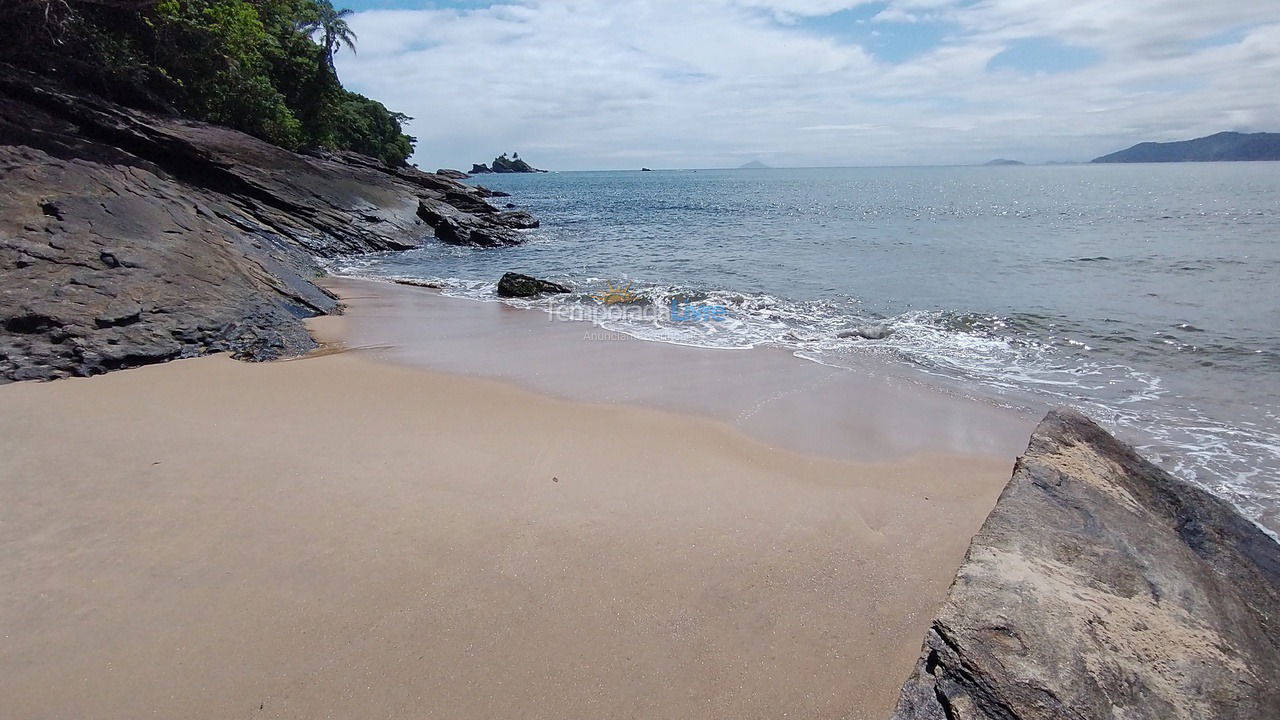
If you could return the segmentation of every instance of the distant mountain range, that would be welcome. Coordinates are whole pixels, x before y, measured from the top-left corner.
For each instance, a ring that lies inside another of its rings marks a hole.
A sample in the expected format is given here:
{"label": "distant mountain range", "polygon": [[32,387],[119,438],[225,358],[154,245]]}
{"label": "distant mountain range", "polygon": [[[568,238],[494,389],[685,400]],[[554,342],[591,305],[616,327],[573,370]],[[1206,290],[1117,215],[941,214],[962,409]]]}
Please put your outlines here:
{"label": "distant mountain range", "polygon": [[994,159],[984,164],[987,166],[1020,166],[1026,164],[1020,161],[1009,159],[997,158],[999,159]]}
{"label": "distant mountain range", "polygon": [[1191,140],[1174,142],[1144,142],[1121,151],[1095,158],[1092,163],[1208,162],[1213,161],[1271,161],[1280,160],[1280,133],[1253,133],[1221,132],[1216,134]]}
{"label": "distant mountain range", "polygon": [[758,160],[752,160],[740,166],[739,165],[739,169],[767,169],[770,167]]}

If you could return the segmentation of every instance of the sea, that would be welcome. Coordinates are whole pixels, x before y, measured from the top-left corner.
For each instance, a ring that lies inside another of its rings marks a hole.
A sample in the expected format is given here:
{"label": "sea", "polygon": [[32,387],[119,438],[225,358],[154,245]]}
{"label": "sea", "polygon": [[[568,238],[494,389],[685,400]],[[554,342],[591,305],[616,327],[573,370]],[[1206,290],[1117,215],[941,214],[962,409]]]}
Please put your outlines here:
{"label": "sea", "polygon": [[[487,250],[428,242],[422,249],[339,259],[331,269],[345,275],[435,283],[446,294],[496,303],[496,280],[514,270],[567,284],[574,292],[533,302],[506,301],[578,317],[643,340],[726,349],[781,346],[802,360],[855,369],[869,358],[902,365],[983,400],[1022,409],[1062,403],[1082,409],[1172,472],[1226,498],[1270,531],[1280,530],[1280,162],[1181,164],[617,171],[481,176],[470,181],[511,195],[492,202],[532,212],[541,222],[523,245]],[[724,308],[689,318],[687,307]]]}

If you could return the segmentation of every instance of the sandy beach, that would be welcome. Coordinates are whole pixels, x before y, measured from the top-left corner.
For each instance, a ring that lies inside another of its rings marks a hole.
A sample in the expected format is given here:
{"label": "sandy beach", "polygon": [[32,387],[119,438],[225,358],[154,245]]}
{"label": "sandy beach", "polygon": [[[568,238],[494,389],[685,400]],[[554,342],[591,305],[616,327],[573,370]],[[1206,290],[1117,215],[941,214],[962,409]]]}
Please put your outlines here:
{"label": "sandy beach", "polygon": [[[0,692],[6,717],[553,718],[575,717],[694,718],[885,718],[970,540],[1010,475],[1009,440],[983,407],[953,417],[972,434],[994,434],[982,452],[956,452],[967,441],[935,416],[915,418],[928,445],[893,446],[872,458],[877,429],[850,439],[850,453],[797,452],[786,437],[824,437],[832,416],[813,410],[807,432],[782,413],[760,426],[635,401],[596,403],[531,390],[517,383],[388,362],[385,346],[258,365],[214,356],[78,379],[0,386]],[[323,321],[319,331],[351,335],[364,306],[354,297],[349,318]]]}

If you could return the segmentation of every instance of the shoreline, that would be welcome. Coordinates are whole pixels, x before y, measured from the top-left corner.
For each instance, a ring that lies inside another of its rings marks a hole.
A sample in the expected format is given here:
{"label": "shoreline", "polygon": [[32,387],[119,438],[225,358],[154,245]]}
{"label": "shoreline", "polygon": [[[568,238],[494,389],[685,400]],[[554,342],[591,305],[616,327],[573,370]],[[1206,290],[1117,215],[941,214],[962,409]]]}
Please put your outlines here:
{"label": "shoreline", "polygon": [[[1275,338],[1259,305],[1267,275],[1242,272],[1226,256],[1268,261],[1266,184],[1235,175],[1214,194],[1189,176],[1133,185],[1136,196],[1071,182],[1032,193],[969,181],[734,187],[665,187],[648,197],[614,183],[527,194],[527,208],[490,200],[508,194],[356,152],[293,152],[228,128],[122,106],[59,80],[13,68],[0,85],[6,166],[0,346],[0,698],[16,717],[685,717],[923,718],[1032,715],[1265,715],[1280,704],[1280,544],[1220,497],[1170,475],[1078,411],[1055,407],[1031,430],[1038,401],[1012,410],[968,387],[968,379],[1105,388],[1129,410],[1091,402],[1116,427],[1153,428],[1198,469],[1250,481],[1223,491],[1273,515],[1266,355],[1245,363]],[[323,278],[325,266],[395,250],[406,264],[505,273],[514,255],[456,249],[522,245],[543,212],[558,242],[517,253],[526,267],[667,278],[753,274],[784,297],[824,297],[807,306],[765,295],[723,297],[677,313],[678,283],[643,290],[673,322],[701,321],[734,305],[760,317],[652,336],[760,346],[736,353],[650,341],[497,303],[464,303],[424,289]],[[909,306],[1008,308],[989,317],[934,309],[884,329],[847,328],[842,308],[905,297]],[[1033,361],[1045,340],[1081,347],[1075,362],[1036,369],[1012,337],[986,344],[978,328],[1023,327]],[[880,349],[921,371],[955,366],[956,385],[874,358],[839,369],[851,333],[867,339],[897,337]],[[1125,346],[1084,359],[1098,325]],[[567,228],[566,213],[589,219],[603,209],[613,217]],[[1204,230],[1230,240],[1202,253]],[[611,260],[590,263],[606,239]],[[1076,403],[1086,394],[1043,392]]]}
{"label": "shoreline", "polygon": [[[201,715],[438,717],[499,716],[739,717],[748,715],[862,718],[887,716],[969,543],[1008,479],[1012,457],[905,448],[871,459],[863,451],[878,435],[857,438],[858,462],[772,446],[750,436],[758,427],[630,403],[585,403],[520,388],[518,383],[400,366],[365,348],[256,365],[213,356],[48,383],[18,383],[0,388],[0,469],[10,501],[0,508],[1,623],[9,650],[0,662],[0,691],[18,715]],[[67,436],[77,437],[77,453],[65,453]],[[585,380],[586,357],[573,374]]]}
{"label": "shoreline", "polygon": [[[1019,455],[1038,420],[1053,407],[1074,406],[1097,418],[1108,418],[1087,403],[1053,403],[1027,395],[1010,400],[932,373],[870,355],[851,357],[847,364],[827,364],[786,347],[721,348],[677,343],[611,330],[582,317],[552,313],[542,306],[527,306],[445,293],[438,287],[371,277],[330,275],[320,283],[347,305],[345,313],[311,319],[307,328],[322,342],[348,344],[379,359],[402,365],[512,381],[521,386],[568,399],[656,407],[725,421],[762,441],[801,452],[851,460],[900,458],[931,448],[1002,457]],[[1165,446],[1149,432],[1119,425],[1112,419],[1106,427],[1165,469],[1229,501],[1265,533],[1278,540],[1276,509],[1220,477],[1212,483],[1181,471],[1190,456]],[[555,366],[590,361],[596,368],[585,376],[567,376]],[[642,370],[663,364],[679,369],[684,380]],[[490,344],[503,349],[501,362],[474,348]],[[624,369],[632,356],[639,358],[640,374]],[[635,383],[644,388],[618,391]],[[451,349],[441,354],[439,342]]]}
{"label": "shoreline", "polygon": [[579,320],[564,320],[534,309],[446,296],[434,289],[370,279],[330,276],[320,283],[344,302],[344,314],[314,317],[306,324],[322,346],[406,367],[506,381],[529,390],[574,401],[655,408],[724,422],[763,442],[797,452],[854,461],[902,459],[931,450],[1009,459],[1020,453],[1041,413],[1017,411],[963,395],[908,369],[866,359],[855,369],[829,366],[798,357],[786,349],[767,347],[726,350],[642,340]]}

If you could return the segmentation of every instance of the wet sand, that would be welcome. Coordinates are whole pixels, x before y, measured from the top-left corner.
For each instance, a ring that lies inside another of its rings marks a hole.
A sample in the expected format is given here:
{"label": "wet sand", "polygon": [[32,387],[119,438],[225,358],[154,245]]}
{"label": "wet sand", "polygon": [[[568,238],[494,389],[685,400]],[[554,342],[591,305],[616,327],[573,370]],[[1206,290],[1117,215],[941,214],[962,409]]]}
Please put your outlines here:
{"label": "wet sand", "polygon": [[[588,403],[536,393],[510,383],[399,366],[358,350],[255,366],[216,356],[67,381],[0,386],[0,715],[16,718],[256,717],[275,718],[666,718],[884,718],[969,542],[1010,474],[1012,455],[954,451],[968,436],[918,417],[931,448],[874,446],[884,428],[849,440],[861,461],[796,453],[752,425],[632,404]],[[593,377],[583,356],[563,374]],[[475,340],[502,335],[473,325]],[[966,433],[981,436],[982,409]],[[345,326],[359,325],[358,300]]]}
{"label": "wet sand", "polygon": [[856,461],[900,459],[924,452],[950,452],[1010,458],[1021,452],[1046,406],[1022,413],[970,398],[908,369],[868,357],[854,371],[805,361],[782,349],[712,350],[639,340],[580,321],[560,321],[539,310],[444,296],[430,289],[347,278],[326,278],[325,284],[349,305],[345,315],[316,318],[310,322],[315,337],[339,346],[360,348],[363,355],[389,362],[457,374],[504,380],[557,397],[592,402],[622,403],[667,409],[721,420],[769,444],[803,452]]}

